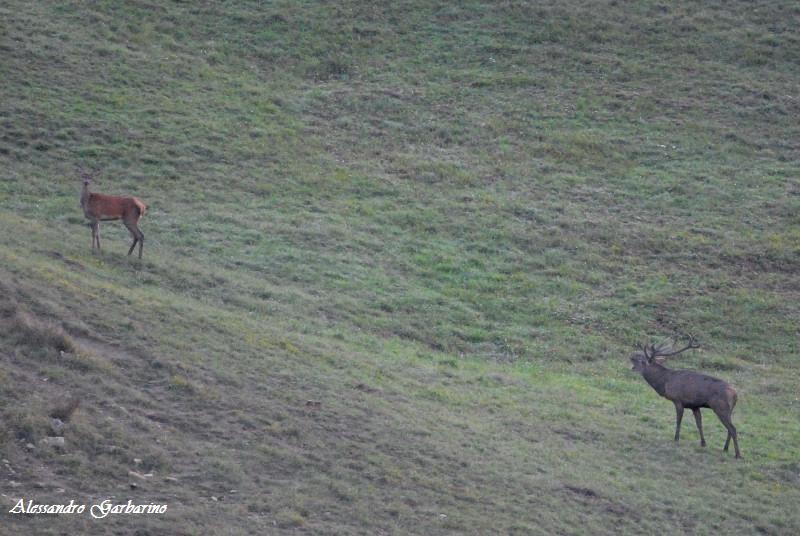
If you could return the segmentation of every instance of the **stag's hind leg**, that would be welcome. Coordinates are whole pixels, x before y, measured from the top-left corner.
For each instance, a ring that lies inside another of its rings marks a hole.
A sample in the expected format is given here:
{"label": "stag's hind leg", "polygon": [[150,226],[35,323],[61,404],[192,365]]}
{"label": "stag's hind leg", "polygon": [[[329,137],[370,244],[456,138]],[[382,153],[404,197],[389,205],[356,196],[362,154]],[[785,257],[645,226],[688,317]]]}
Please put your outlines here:
{"label": "stag's hind leg", "polygon": [[704,437],[702,426],[702,418],[701,413],[699,408],[692,408],[696,423],[700,436],[701,442],[701,446],[705,448],[706,444]]}
{"label": "stag's hind leg", "polygon": [[133,221],[125,221],[124,223],[130,232],[134,239],[134,240],[130,248],[129,247],[128,255],[131,255],[137,243],[139,244],[139,251],[138,256],[141,260],[142,256],[142,252],[144,237],[144,235],[138,227],[137,223]]}
{"label": "stag's hind leg", "polygon": [[723,451],[727,452],[730,440],[733,439],[735,454],[735,458],[742,458],[738,444],[738,438],[737,431],[731,420],[730,413],[715,410],[715,412],[724,426],[728,430],[728,435],[724,446]]}

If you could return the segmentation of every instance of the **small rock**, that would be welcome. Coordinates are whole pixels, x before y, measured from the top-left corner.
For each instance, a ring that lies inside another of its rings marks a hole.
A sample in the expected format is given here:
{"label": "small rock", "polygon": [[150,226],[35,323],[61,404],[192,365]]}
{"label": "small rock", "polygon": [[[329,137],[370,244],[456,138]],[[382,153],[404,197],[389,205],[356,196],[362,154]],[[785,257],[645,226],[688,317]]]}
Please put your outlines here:
{"label": "small rock", "polygon": [[20,486],[21,484],[18,482],[12,480],[8,483],[10,487],[15,488]]}
{"label": "small rock", "polygon": [[211,500],[215,502],[217,502],[219,500],[218,497],[215,496],[211,496]]}
{"label": "small rock", "polygon": [[63,436],[58,436],[56,437],[47,437],[43,438],[40,442],[57,448],[63,448],[65,445],[65,440]]}
{"label": "small rock", "polygon": [[134,458],[133,461],[135,465],[140,465],[142,462],[143,461],[139,458]]}
{"label": "small rock", "polygon": [[57,488],[56,491],[58,493],[65,493],[65,489],[63,488]]}
{"label": "small rock", "polygon": [[138,485],[135,483],[129,483],[130,489],[134,490],[138,488]]}
{"label": "small rock", "polygon": [[25,447],[29,450],[34,450],[36,448],[34,444],[30,443],[26,443]]}
{"label": "small rock", "polygon": [[167,482],[177,482],[179,481],[178,478],[172,476],[168,476],[163,479]]}
{"label": "small rock", "polygon": [[51,421],[51,430],[56,434],[60,434],[63,429],[65,425],[65,424],[61,419],[57,418],[52,418]]}
{"label": "small rock", "polygon": [[307,400],[305,404],[306,406],[313,407],[319,407],[321,406],[321,402],[320,401],[312,400]]}
{"label": "small rock", "polygon": [[1,462],[2,460],[2,463],[6,465],[10,464],[9,460],[5,459],[4,459],[0,460]]}
{"label": "small rock", "polygon": [[37,488],[41,489],[47,487],[45,483],[41,482],[36,482],[34,485],[35,488]]}
{"label": "small rock", "polygon": [[152,473],[145,475],[135,471],[129,471],[127,475],[136,478],[140,480],[145,480],[149,477],[152,476]]}

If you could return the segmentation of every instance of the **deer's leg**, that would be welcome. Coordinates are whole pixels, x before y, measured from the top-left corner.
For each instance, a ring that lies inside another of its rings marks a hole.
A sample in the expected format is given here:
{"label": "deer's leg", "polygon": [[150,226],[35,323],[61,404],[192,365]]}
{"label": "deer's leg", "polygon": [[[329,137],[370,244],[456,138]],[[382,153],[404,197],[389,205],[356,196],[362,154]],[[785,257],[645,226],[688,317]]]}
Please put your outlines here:
{"label": "deer's leg", "polygon": [[683,415],[684,409],[683,405],[679,402],[674,402],[676,410],[676,430],[674,439],[675,443],[679,441],[680,433],[680,428]]}
{"label": "deer's leg", "polygon": [[130,256],[136,245],[138,241],[138,239],[135,235],[134,238],[132,245],[130,247],[127,255]]}
{"label": "deer's leg", "polygon": [[138,237],[135,231],[134,230],[134,225],[127,222],[125,222],[125,224],[128,229],[133,237],[133,242],[129,249],[128,254],[128,256],[130,256],[136,245],[138,241]]}
{"label": "deer's leg", "polygon": [[701,413],[699,408],[694,408],[692,409],[695,419],[696,423],[700,436],[701,442],[701,446],[705,448],[706,444],[704,437],[702,426],[702,418]]}
{"label": "deer's leg", "polygon": [[134,239],[132,244],[128,251],[128,255],[131,255],[137,243],[139,244],[139,258],[142,259],[142,251],[144,236],[138,227],[136,222],[130,221],[126,221],[124,222]]}
{"label": "deer's leg", "polygon": [[738,444],[737,432],[735,426],[733,425],[729,414],[720,412],[716,412],[721,421],[728,431],[728,437],[726,440],[725,446],[723,450],[726,451],[729,444],[730,439],[732,438],[734,443],[735,455],[736,458],[741,458],[740,450]]}
{"label": "deer's leg", "polygon": [[728,417],[726,426],[729,432],[729,436],[733,438],[735,453],[735,458],[741,458],[740,450],[738,444],[737,432],[736,429],[730,420]]}
{"label": "deer's leg", "polygon": [[726,452],[728,451],[729,445],[731,439],[731,435],[730,432],[728,432],[725,444],[724,445],[723,451]]}
{"label": "deer's leg", "polygon": [[97,243],[99,249],[99,222],[96,220],[90,220],[89,226],[91,230],[92,241],[91,247],[93,251],[95,248],[95,244]]}

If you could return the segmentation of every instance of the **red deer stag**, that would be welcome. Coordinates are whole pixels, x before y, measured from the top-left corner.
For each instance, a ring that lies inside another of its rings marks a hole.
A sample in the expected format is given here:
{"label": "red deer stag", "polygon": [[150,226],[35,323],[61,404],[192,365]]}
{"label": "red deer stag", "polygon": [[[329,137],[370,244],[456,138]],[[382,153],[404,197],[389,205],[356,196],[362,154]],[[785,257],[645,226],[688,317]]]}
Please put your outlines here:
{"label": "red deer stag", "polygon": [[90,192],[91,177],[83,173],[83,185],[80,202],[92,231],[92,251],[96,246],[100,251],[100,221],[108,221],[121,220],[130,232],[134,240],[128,252],[130,256],[138,241],[139,247],[139,258],[142,258],[144,235],[138,227],[138,223],[141,217],[145,213],[146,207],[140,200],[134,197],[119,197]]}
{"label": "red deer stag", "polygon": [[732,437],[734,445],[736,458],[741,458],[737,437],[737,432],[730,418],[737,400],[737,393],[729,384],[722,380],[689,370],[671,370],[660,364],[669,357],[679,354],[689,349],[700,348],[691,336],[686,347],[673,351],[670,345],[661,346],[645,345],[630,358],[633,365],[632,369],[640,373],[651,387],[661,396],[672,401],[676,409],[676,421],[675,442],[679,441],[682,417],[685,408],[692,409],[701,440],[701,446],[706,446],[702,428],[701,408],[709,408],[713,410],[727,430],[728,434],[723,450],[727,452]]}

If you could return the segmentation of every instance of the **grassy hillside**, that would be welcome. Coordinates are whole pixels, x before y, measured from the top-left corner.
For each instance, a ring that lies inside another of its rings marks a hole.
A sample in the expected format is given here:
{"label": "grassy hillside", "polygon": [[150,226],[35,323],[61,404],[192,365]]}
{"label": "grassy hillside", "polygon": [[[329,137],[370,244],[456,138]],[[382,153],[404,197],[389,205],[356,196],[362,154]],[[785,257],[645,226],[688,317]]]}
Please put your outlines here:
{"label": "grassy hillside", "polygon": [[[435,2],[420,0],[379,5],[371,2],[87,3],[5,2],[0,12],[0,533],[275,534],[653,534],[795,534],[800,532],[800,377],[798,373],[800,309],[800,9],[792,2],[620,3]],[[627,358],[635,343],[695,332],[704,348],[675,362],[730,380],[740,394],[735,415],[744,461],[720,452],[725,430],[711,413],[706,414],[707,449],[701,449],[691,418],[685,419],[681,445],[673,445],[674,409],[631,371]],[[119,223],[102,224],[103,253],[93,254],[78,199],[81,168],[97,170],[96,191],[136,195],[146,203],[144,261],[124,256],[131,239]],[[19,516],[6,513],[21,496],[43,504],[102,501],[169,504],[164,516]],[[47,446],[51,413],[75,398],[81,403],[63,430],[64,448]]]}

